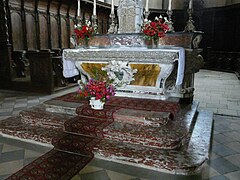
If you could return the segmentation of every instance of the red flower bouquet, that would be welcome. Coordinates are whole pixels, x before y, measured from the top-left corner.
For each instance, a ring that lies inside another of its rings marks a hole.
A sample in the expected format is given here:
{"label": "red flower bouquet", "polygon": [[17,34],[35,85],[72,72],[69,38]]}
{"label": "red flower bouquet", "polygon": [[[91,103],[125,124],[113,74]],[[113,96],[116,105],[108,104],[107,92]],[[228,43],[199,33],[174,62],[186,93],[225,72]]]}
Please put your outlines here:
{"label": "red flower bouquet", "polygon": [[164,37],[166,32],[169,30],[168,26],[165,22],[165,20],[161,17],[156,17],[154,21],[146,20],[145,21],[143,26],[142,31],[147,39],[149,40],[153,39],[155,43],[158,39]]}
{"label": "red flower bouquet", "polygon": [[79,95],[83,97],[95,97],[96,100],[100,99],[103,103],[104,102],[108,99],[110,99],[110,97],[115,95],[115,91],[113,85],[111,84],[109,84],[105,81],[100,81],[92,79],[85,85],[80,81],[79,84],[78,82],[80,88],[79,89]]}
{"label": "red flower bouquet", "polygon": [[92,26],[91,22],[88,20],[80,20],[80,21],[76,26],[75,24],[75,28],[74,31],[77,43],[77,44],[82,43],[80,44],[86,43],[84,44],[88,46],[88,42],[90,38],[94,33],[94,28]]}

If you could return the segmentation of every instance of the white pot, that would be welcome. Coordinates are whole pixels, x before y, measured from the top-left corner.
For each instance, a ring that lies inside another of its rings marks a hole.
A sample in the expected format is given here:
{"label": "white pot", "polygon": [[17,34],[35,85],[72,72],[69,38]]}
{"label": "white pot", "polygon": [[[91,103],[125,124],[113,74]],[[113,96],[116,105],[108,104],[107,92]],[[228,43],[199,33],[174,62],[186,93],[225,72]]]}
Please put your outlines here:
{"label": "white pot", "polygon": [[91,97],[91,99],[89,100],[91,108],[97,110],[102,110],[104,106],[105,102],[102,102],[100,99],[96,100],[95,97]]}

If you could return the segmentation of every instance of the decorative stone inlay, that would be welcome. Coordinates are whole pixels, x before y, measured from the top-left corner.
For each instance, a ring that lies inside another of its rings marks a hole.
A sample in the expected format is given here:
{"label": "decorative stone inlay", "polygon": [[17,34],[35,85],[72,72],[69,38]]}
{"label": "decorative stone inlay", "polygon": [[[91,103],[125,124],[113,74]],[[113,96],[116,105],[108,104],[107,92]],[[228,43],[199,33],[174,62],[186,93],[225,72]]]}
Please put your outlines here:
{"label": "decorative stone inlay", "polygon": [[63,51],[63,55],[66,60],[77,61],[90,61],[88,60],[95,61],[103,62],[106,61],[111,61],[116,60],[114,61],[142,62],[169,63],[173,63],[173,62],[178,60],[178,54],[179,50],[169,49],[158,49],[152,50],[154,49],[140,48],[114,48],[110,49],[85,49],[73,50],[69,49]]}
{"label": "decorative stone inlay", "polygon": [[111,44],[112,47],[141,47],[145,46],[144,42],[144,38],[142,34],[120,34],[116,35],[110,35],[109,37]]}

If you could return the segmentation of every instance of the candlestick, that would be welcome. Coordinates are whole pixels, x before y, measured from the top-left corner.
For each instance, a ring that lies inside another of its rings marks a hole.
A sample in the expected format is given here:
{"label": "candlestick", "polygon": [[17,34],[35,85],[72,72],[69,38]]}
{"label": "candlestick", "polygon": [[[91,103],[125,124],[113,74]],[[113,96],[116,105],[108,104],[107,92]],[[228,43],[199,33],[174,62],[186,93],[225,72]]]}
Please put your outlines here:
{"label": "candlestick", "polygon": [[192,9],[193,8],[193,4],[192,0],[190,0],[189,3],[189,9]]}
{"label": "candlestick", "polygon": [[96,15],[96,0],[94,0],[93,13],[93,15]]}
{"label": "candlestick", "polygon": [[185,32],[192,32],[196,31],[196,29],[194,25],[194,22],[192,17],[193,11],[193,9],[188,9],[187,11],[189,15],[189,18],[185,27],[184,33]]}
{"label": "candlestick", "polygon": [[112,0],[111,3],[111,14],[114,14],[114,0]]}
{"label": "candlestick", "polygon": [[148,0],[146,0],[146,2],[145,11],[148,12],[149,10],[148,2],[149,4]]}
{"label": "candlestick", "polygon": [[79,18],[80,14],[80,0],[78,0],[78,4],[77,15]]}
{"label": "candlestick", "polygon": [[170,12],[172,9],[172,0],[169,0],[169,4],[168,9]]}
{"label": "candlestick", "polygon": [[168,17],[168,21],[167,19],[166,24],[167,24],[169,29],[168,32],[175,32],[174,29],[172,20],[171,16],[172,18],[173,11],[172,10],[168,10],[167,13]]}

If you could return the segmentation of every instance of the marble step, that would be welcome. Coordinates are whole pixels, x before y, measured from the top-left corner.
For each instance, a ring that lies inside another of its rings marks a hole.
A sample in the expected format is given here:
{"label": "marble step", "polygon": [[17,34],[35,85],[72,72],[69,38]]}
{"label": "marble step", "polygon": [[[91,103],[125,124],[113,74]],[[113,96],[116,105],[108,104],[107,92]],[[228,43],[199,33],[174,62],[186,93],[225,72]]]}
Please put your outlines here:
{"label": "marble step", "polygon": [[172,121],[174,117],[172,113],[168,112],[147,111],[145,110],[134,110],[125,108],[121,108],[114,113],[113,118],[115,122],[118,122],[132,124],[147,126],[156,127],[160,127],[166,125],[171,119]]}
{"label": "marble step", "polygon": [[[83,135],[101,138],[117,141],[136,144],[163,149],[175,149],[181,146],[184,140],[188,135],[193,127],[195,122],[195,116],[197,112],[198,103],[194,101],[194,103],[183,108],[176,116],[174,120],[170,120],[165,126],[156,127],[152,126],[145,126],[134,123],[130,123],[115,121],[114,117],[118,116],[118,111],[115,109],[108,106],[105,107],[104,111],[97,111],[87,108],[81,107],[77,109],[80,110],[81,108],[81,116],[77,116],[71,119],[67,120],[64,124],[66,132]],[[88,117],[87,115],[91,116],[95,117]]]}
{"label": "marble step", "polygon": [[47,128],[63,130],[64,128],[64,122],[69,119],[73,117],[72,115],[69,115],[61,113],[53,113],[46,111],[44,106],[39,105],[39,106],[34,107],[20,112],[19,115],[21,119],[22,122],[29,125],[34,126]]}
{"label": "marble step", "polygon": [[15,117],[11,117],[0,121],[0,131],[1,135],[5,136],[9,136],[15,138],[33,142],[38,143],[51,144],[52,138],[56,136],[60,136],[58,135],[63,131],[59,129],[52,129],[37,126],[33,126],[22,122],[20,115]]}
{"label": "marble step", "polygon": [[[194,127],[191,133],[188,134],[182,146],[178,149],[166,150],[129,143],[109,140],[107,139],[101,139],[101,141],[94,143],[93,152],[96,158],[130,165],[168,173],[188,175],[193,174],[199,171],[204,163],[208,159],[213,120],[213,112],[201,111],[196,115],[197,119]],[[7,119],[0,121],[0,131],[2,136],[11,136],[14,138],[19,138],[33,142],[47,143],[50,147],[52,138],[59,137],[64,133],[62,131],[27,125],[21,121],[20,117],[12,117]]]}
{"label": "marble step", "polygon": [[142,126],[137,124],[133,124],[118,122],[114,122],[110,124],[103,129],[103,135],[105,139],[124,142],[127,143],[138,144],[150,147],[154,147],[162,149],[175,149],[180,147],[185,139],[189,134],[194,126],[196,120],[195,116],[197,112],[198,103],[193,101],[193,104],[187,106],[180,111],[176,116],[174,120],[170,120],[165,126],[160,127],[146,126]]}
{"label": "marble step", "polygon": [[[140,118],[133,117],[134,113],[130,114],[130,118],[135,119],[133,122],[133,120],[129,122],[123,119],[126,117],[125,108],[122,108],[110,106],[105,107],[104,111],[99,111],[91,110],[88,106],[87,109],[81,108],[83,106],[77,107],[77,112],[80,108],[84,116],[90,115],[95,117],[94,118],[88,117],[74,117],[70,115],[59,113],[53,113],[46,111],[42,106],[33,108],[22,112],[20,114],[21,119],[23,123],[33,126],[48,128],[51,128],[55,130],[63,130],[65,125],[65,130],[74,133],[82,134],[90,136],[98,136],[103,137],[107,139],[126,142],[130,143],[139,144],[146,146],[155,147],[162,149],[175,149],[181,146],[181,145],[188,134],[191,128],[194,124],[194,116],[197,110],[198,103],[194,102],[193,104],[181,109],[176,116],[174,120],[170,120],[165,126],[153,127],[155,126],[144,126],[140,125],[143,121],[144,117],[137,122],[135,121]],[[154,112],[148,111],[148,113],[166,113],[168,112]],[[117,122],[113,122],[113,118],[117,118]],[[105,120],[99,124],[99,120],[101,120],[101,118]],[[106,119],[110,121],[105,122]],[[135,113],[136,115],[141,113]],[[120,114],[118,117],[118,112]]]}
{"label": "marble step", "polygon": [[[164,109],[164,112],[171,112],[172,114],[171,116],[177,114],[180,109],[179,103],[179,99],[173,98],[172,98],[167,101],[156,100],[148,99],[130,98],[124,97],[119,97],[115,96],[108,100],[105,105],[114,107],[123,108],[133,109],[138,110],[159,111],[159,112]],[[46,111],[74,115],[78,114],[77,113],[77,108],[85,104],[86,104],[90,103],[86,100],[81,100],[78,98],[76,98],[76,93],[70,93],[65,95],[43,102],[44,107],[45,105]]]}
{"label": "marble step", "polygon": [[93,152],[96,158],[128,165],[145,168],[162,172],[181,175],[190,175],[194,174],[199,173],[205,161],[208,160],[211,139],[211,135],[213,124],[213,113],[206,111],[200,111],[197,118],[196,123],[192,131],[186,139],[182,147],[178,149],[169,150],[165,150],[156,148],[143,146],[124,142],[107,140],[103,140],[96,144],[93,150]]}

